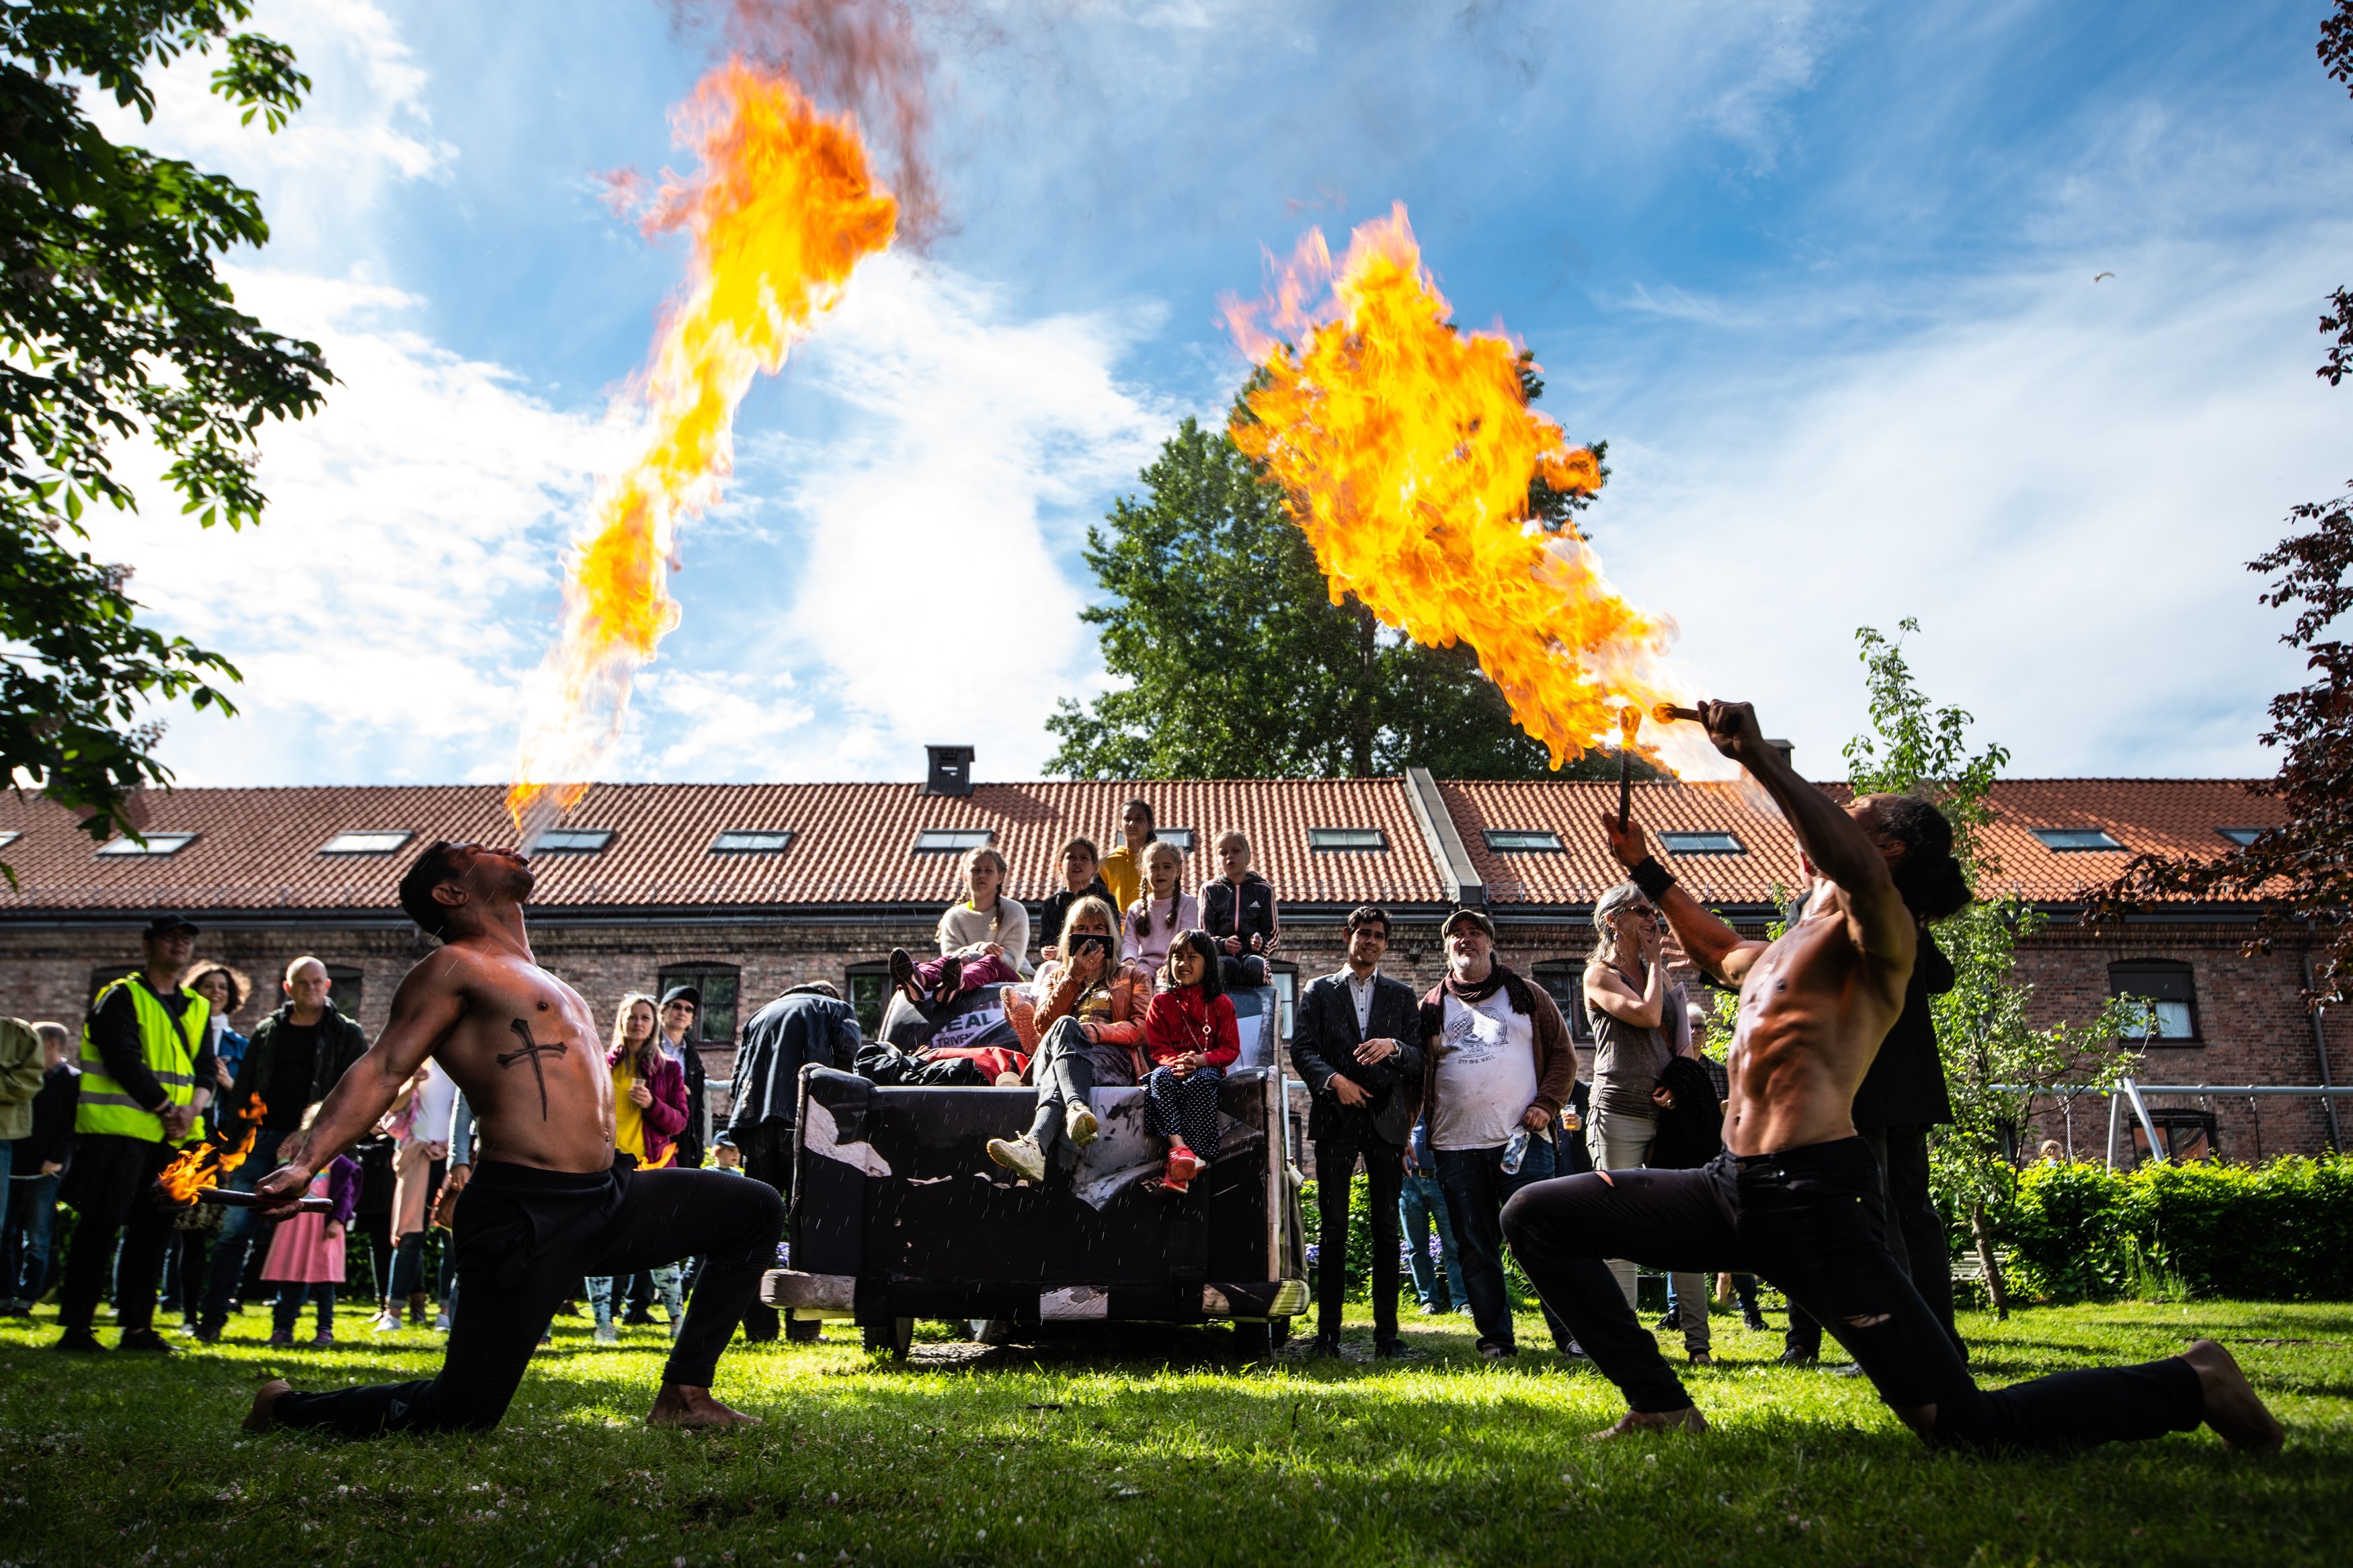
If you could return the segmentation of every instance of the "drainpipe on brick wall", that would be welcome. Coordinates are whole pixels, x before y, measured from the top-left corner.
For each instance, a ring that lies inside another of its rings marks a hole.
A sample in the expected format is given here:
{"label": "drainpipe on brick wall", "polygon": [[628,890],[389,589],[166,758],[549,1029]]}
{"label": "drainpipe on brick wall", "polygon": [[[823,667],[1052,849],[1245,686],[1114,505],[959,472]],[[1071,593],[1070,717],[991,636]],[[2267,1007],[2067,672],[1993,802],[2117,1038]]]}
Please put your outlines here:
{"label": "drainpipe on brick wall", "polygon": [[[2308,1009],[2321,1087],[2332,1087],[2333,1081],[2325,1035],[2326,1006]],[[2323,1102],[2327,1116],[2331,1151],[2340,1153],[2344,1152],[2335,1097],[2325,1097]],[[2306,993],[2310,995],[2315,987],[2316,978],[2311,953],[2308,947],[2301,957]]]}

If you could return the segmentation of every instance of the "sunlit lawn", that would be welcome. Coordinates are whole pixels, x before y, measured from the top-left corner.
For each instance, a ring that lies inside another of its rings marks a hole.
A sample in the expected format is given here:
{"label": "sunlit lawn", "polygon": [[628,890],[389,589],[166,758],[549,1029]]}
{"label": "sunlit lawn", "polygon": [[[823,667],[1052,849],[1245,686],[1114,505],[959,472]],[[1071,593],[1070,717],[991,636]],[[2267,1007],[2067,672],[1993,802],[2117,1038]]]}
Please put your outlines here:
{"label": "sunlit lawn", "polygon": [[1767,1365],[1779,1342],[1716,1318],[1720,1367],[1692,1376],[1712,1435],[1589,1445],[1620,1406],[1602,1382],[1534,1352],[1502,1373],[1477,1365],[1462,1318],[1408,1319],[1408,1335],[1429,1357],[1403,1367],[1362,1360],[1228,1370],[1215,1331],[1182,1331],[1118,1344],[998,1350],[930,1340],[903,1366],[867,1356],[843,1325],[820,1345],[733,1350],[719,1391],[768,1425],[721,1436],[648,1431],[638,1425],[666,1341],[641,1328],[617,1351],[591,1348],[585,1319],[565,1319],[496,1435],[349,1444],[284,1433],[252,1439],[236,1429],[258,1382],[281,1372],[301,1386],[420,1375],[438,1363],[438,1339],[417,1331],[375,1340],[353,1311],[334,1350],[269,1350],[261,1312],[244,1314],[223,1344],[171,1359],[56,1354],[50,1314],[0,1329],[0,1558],[14,1563],[685,1563],[788,1562],[1134,1563],[2168,1563],[2247,1565],[2348,1560],[2353,1519],[2353,1307],[2200,1303],[2046,1309],[1963,1322],[1989,1381],[2167,1352],[2194,1331],[2229,1342],[2290,1429],[2284,1455],[2255,1462],[2229,1454],[2207,1433],[2073,1456],[1976,1458],[1929,1453],[1901,1429],[1860,1380]]}

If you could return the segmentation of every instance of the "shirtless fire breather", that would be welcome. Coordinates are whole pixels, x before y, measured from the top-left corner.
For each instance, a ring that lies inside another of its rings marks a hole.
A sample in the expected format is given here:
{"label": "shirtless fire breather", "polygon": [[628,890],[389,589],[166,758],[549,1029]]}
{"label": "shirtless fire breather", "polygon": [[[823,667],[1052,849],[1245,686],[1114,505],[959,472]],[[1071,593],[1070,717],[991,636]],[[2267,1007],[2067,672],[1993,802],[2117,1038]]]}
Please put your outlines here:
{"label": "shirtless fire breather", "polygon": [[307,1141],[256,1188],[270,1218],[290,1214],[316,1172],[374,1126],[427,1057],[436,1058],[469,1099],[479,1125],[480,1152],[456,1207],[453,1233],[459,1290],[444,1367],[434,1379],[308,1394],[274,1380],[258,1393],[247,1426],[323,1427],[346,1436],[491,1428],[500,1423],[557,1307],[586,1276],[627,1275],[698,1254],[706,1260],[647,1421],[650,1426],[713,1426],[757,1420],[718,1403],[709,1392],[719,1357],[772,1262],[786,1216],[782,1198],[767,1184],[710,1170],[634,1170],[616,1157],[611,1079],[587,1006],[572,988],[535,964],[522,910],[534,883],[528,859],[511,851],[440,842],[425,851],[401,881],[400,907],[443,943],[403,979],[383,1035],[328,1094]]}
{"label": "shirtless fire breather", "polygon": [[2199,1339],[2179,1354],[2140,1365],[2063,1372],[1991,1392],[1978,1388],[1956,1347],[1887,1249],[1873,1155],[1850,1120],[1854,1092],[1902,1007],[1922,924],[1957,911],[1971,898],[1944,816],[1918,798],[1867,795],[1844,808],[1797,774],[1762,735],[1749,704],[1709,701],[1697,711],[1714,745],[1746,768],[1791,823],[1817,891],[1804,918],[1772,944],[1744,940],[1694,900],[1647,852],[1642,829],[1609,812],[1602,820],[1611,850],[1704,971],[1740,993],[1722,1153],[1700,1170],[1618,1171],[1577,1175],[1527,1187],[1506,1205],[1502,1224],[1527,1276],[1630,1406],[1609,1433],[1706,1426],[1604,1260],[1618,1258],[1667,1271],[1755,1271],[1835,1332],[1899,1417],[1923,1438],[1943,1445],[2063,1448],[2211,1426],[2231,1447],[2269,1452],[2284,1434],[2223,1346]]}

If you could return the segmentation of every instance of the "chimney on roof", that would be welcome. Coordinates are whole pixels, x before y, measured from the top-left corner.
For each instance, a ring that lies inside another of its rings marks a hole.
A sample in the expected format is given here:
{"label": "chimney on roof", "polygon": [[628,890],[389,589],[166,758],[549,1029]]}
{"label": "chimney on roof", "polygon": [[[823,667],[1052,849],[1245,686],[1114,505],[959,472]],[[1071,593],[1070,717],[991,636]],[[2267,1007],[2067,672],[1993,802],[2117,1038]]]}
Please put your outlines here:
{"label": "chimney on roof", "polygon": [[1794,768],[1793,757],[1794,742],[1787,739],[1767,738],[1765,743],[1778,751],[1785,765]]}
{"label": "chimney on roof", "polygon": [[927,776],[921,794],[931,796],[968,796],[972,792],[970,767],[976,754],[974,747],[952,745],[927,745]]}

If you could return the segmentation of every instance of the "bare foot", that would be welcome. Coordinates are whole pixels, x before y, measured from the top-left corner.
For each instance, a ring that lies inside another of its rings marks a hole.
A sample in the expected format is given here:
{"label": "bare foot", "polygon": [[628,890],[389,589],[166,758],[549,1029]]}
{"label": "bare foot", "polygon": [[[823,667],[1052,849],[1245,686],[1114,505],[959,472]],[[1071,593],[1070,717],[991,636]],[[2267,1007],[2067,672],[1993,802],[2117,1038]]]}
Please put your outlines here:
{"label": "bare foot", "polygon": [[661,1387],[645,1422],[649,1426],[695,1429],[763,1424],[762,1418],[732,1409],[714,1399],[707,1387],[667,1384]]}
{"label": "bare foot", "polygon": [[1611,1428],[1589,1435],[1588,1441],[1608,1440],[1638,1433],[1685,1430],[1696,1433],[1707,1431],[1707,1424],[1695,1406],[1687,1406],[1678,1411],[1660,1413],[1627,1412]]}
{"label": "bare foot", "polygon": [[2198,1339],[2181,1355],[2199,1373],[2203,1397],[2203,1420],[2232,1449],[2265,1454],[2276,1452],[2284,1446],[2284,1429],[2259,1398],[2229,1350],[2210,1339]]}
{"label": "bare foot", "polygon": [[280,1396],[291,1391],[290,1383],[282,1379],[273,1379],[263,1384],[257,1393],[248,1413],[241,1424],[244,1430],[257,1433],[270,1430],[274,1424],[274,1405]]}

